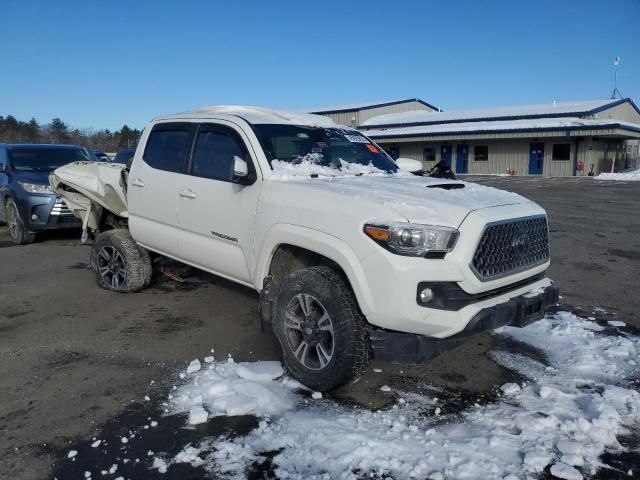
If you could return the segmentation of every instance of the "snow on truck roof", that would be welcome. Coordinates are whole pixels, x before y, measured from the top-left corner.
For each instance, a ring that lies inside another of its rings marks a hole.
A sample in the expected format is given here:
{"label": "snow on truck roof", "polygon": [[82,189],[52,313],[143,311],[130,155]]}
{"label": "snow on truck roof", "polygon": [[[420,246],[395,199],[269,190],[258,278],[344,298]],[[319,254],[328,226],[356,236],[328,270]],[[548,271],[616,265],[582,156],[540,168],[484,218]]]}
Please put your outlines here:
{"label": "snow on truck roof", "polygon": [[173,115],[159,117],[159,119],[181,119],[197,117],[198,118],[218,118],[222,115],[228,115],[242,118],[252,124],[286,124],[328,128],[343,127],[327,117],[311,114],[252,106],[232,105],[219,105],[217,106],[209,106],[203,107]]}

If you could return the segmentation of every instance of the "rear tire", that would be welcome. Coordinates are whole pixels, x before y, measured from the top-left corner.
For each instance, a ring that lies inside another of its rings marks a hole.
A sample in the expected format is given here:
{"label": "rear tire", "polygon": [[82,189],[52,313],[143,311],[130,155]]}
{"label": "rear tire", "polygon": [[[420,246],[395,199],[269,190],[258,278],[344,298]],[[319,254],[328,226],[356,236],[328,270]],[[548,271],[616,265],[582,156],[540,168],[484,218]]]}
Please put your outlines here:
{"label": "rear tire", "polygon": [[11,198],[6,200],[4,207],[5,209],[5,217],[11,238],[16,245],[21,245],[31,243],[35,240],[35,234],[27,230],[21,217],[15,201]]}
{"label": "rear tire", "polygon": [[284,363],[289,372],[298,380],[311,389],[322,392],[331,390],[348,383],[360,375],[368,365],[370,348],[365,318],[360,311],[353,293],[345,279],[331,268],[324,266],[315,266],[296,271],[288,275],[281,283],[274,306],[272,321],[274,332],[282,348]]}
{"label": "rear tire", "polygon": [[103,289],[120,292],[130,293],[139,291],[145,288],[151,283],[152,267],[148,251],[136,244],[127,229],[114,229],[99,234],[94,243],[91,255],[91,264],[96,274],[97,284]]}

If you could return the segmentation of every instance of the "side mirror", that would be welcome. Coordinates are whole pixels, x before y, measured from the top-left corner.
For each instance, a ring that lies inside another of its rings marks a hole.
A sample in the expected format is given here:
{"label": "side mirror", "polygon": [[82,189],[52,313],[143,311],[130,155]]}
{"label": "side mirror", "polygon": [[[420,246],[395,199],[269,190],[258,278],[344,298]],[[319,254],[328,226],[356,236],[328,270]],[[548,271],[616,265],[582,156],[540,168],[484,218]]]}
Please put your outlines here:
{"label": "side mirror", "polygon": [[248,165],[246,161],[237,156],[234,156],[234,160],[232,176],[234,180],[238,180],[245,179],[249,174],[249,170]]}
{"label": "side mirror", "polygon": [[399,158],[395,160],[396,165],[402,170],[410,173],[417,174],[421,174],[423,171],[423,165],[420,161],[408,158]]}
{"label": "side mirror", "polygon": [[5,165],[1,163],[0,164],[0,173],[5,173]]}

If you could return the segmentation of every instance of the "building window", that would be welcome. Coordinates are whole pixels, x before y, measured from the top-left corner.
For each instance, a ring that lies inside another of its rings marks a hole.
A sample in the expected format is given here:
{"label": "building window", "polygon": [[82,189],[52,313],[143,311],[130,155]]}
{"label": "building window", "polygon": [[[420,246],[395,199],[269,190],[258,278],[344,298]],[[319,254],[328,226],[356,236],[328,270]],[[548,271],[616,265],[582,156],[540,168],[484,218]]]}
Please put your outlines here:
{"label": "building window", "polygon": [[486,145],[477,145],[475,146],[474,147],[474,160],[477,161],[488,161],[488,146]]}
{"label": "building window", "polygon": [[425,147],[423,150],[423,161],[426,162],[435,162],[436,158],[436,154],[435,147]]}
{"label": "building window", "polygon": [[563,144],[553,144],[552,156],[552,160],[566,161],[571,159],[570,158],[571,146],[568,142]]}

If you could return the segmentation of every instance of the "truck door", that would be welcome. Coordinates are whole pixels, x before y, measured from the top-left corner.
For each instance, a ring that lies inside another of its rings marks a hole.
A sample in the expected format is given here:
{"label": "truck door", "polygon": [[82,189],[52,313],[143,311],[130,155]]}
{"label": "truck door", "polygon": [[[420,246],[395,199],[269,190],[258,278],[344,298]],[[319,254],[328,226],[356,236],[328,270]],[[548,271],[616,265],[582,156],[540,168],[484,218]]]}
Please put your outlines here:
{"label": "truck door", "polygon": [[187,123],[160,123],[153,127],[145,143],[144,152],[136,151],[129,176],[127,192],[129,215],[129,228],[135,240],[149,249],[175,257],[177,250],[179,229],[177,216],[180,179],[187,176],[190,152],[196,125]]}
{"label": "truck door", "polygon": [[[203,123],[198,128],[189,176],[183,178],[179,188],[178,219],[181,230],[178,243],[181,256],[188,262],[237,281],[252,284],[251,265],[253,261],[253,247],[255,220],[262,180],[256,176],[256,164],[250,153],[248,140],[241,130],[231,124]],[[248,162],[249,182],[239,183],[233,179],[234,157],[238,157]]]}

